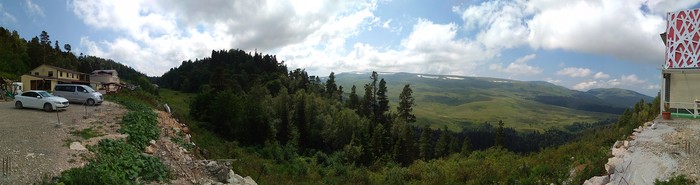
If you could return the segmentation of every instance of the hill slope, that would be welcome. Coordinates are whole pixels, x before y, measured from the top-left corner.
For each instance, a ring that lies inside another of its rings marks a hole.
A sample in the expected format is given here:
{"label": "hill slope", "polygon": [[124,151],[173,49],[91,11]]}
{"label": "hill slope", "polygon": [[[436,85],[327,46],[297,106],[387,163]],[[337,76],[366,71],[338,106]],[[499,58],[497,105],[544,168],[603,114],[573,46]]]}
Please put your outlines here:
{"label": "hill slope", "polygon": [[[577,91],[549,83],[540,81],[530,82],[494,78],[478,77],[468,77],[444,75],[432,75],[405,73],[380,73],[380,78],[387,80],[390,100],[393,103],[398,102],[398,96],[404,84],[411,84],[417,104],[414,110],[418,120],[418,124],[430,124],[436,128],[446,124],[451,130],[460,130],[475,123],[504,121],[507,126],[522,130],[540,130],[555,126],[569,125],[575,122],[592,122],[603,119],[613,118],[627,107],[635,104],[622,101],[617,101],[613,103],[605,103],[624,95],[624,97],[651,99],[647,96],[626,92],[612,93],[620,90],[601,89],[595,90],[591,93]],[[349,93],[352,85],[356,85],[358,95],[362,94],[364,84],[369,82],[369,73],[343,73],[336,75],[337,84],[344,86],[344,92]],[[397,106],[392,104],[392,110]]]}
{"label": "hill slope", "polygon": [[586,91],[586,93],[597,97],[610,104],[614,106],[626,107],[632,105],[633,105],[641,99],[644,99],[645,102],[651,102],[654,98],[631,90],[622,89],[618,88],[599,88],[597,89],[593,89]]}

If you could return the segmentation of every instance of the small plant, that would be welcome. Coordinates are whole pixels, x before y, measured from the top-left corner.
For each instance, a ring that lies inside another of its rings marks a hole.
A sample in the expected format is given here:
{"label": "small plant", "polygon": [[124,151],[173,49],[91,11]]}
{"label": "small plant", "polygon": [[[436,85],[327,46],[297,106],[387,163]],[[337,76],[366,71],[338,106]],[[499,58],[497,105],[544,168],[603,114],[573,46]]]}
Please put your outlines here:
{"label": "small plant", "polygon": [[195,146],[194,144],[186,142],[183,137],[185,136],[180,136],[183,134],[179,134],[171,138],[171,141],[177,144],[183,148],[188,150],[192,150]]}
{"label": "small plant", "polygon": [[151,111],[133,111],[126,114],[122,120],[122,127],[120,130],[121,133],[130,134],[126,141],[140,149],[144,149],[148,145],[150,140],[154,140],[158,139],[160,134],[160,130],[157,125],[157,117],[155,113]]}
{"label": "small plant", "polygon": [[656,185],[686,185],[695,184],[695,182],[689,179],[687,179],[685,175],[680,175],[670,179],[667,181],[659,181],[657,178],[654,183]]}
{"label": "small plant", "polygon": [[70,133],[74,135],[75,136],[77,136],[87,140],[88,139],[95,137],[103,136],[104,134],[101,133],[95,130],[93,130],[93,127],[89,127],[79,131],[71,131]]}

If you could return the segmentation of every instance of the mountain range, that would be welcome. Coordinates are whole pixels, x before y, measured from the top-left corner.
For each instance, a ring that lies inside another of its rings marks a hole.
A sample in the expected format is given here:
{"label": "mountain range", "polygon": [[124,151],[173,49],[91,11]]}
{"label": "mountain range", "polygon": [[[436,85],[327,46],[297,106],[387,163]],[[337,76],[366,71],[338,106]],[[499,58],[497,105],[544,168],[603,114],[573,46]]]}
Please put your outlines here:
{"label": "mountain range", "polygon": [[[641,99],[648,103],[654,98],[631,90],[615,88],[603,88],[584,91],[573,90],[559,85],[541,81],[522,81],[484,77],[471,77],[448,75],[437,75],[406,73],[378,73],[387,83],[392,110],[395,110],[400,92],[405,84],[410,84],[416,104],[414,112],[418,119],[417,125],[429,124],[435,128],[440,128],[444,125],[453,130],[459,130],[485,122],[496,123],[501,119],[507,126],[522,130],[541,130],[553,127],[559,127],[579,122],[592,122],[608,119],[614,119],[625,110]],[[343,86],[345,93],[349,93],[354,84],[358,95],[364,94],[364,84],[370,83],[370,72],[350,72],[335,75],[336,83]]]}

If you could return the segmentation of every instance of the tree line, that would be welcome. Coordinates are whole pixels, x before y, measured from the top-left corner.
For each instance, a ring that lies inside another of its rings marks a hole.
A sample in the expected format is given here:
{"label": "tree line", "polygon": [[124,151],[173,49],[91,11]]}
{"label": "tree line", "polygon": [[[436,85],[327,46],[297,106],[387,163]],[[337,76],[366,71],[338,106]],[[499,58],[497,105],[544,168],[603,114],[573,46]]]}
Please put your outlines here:
{"label": "tree line", "polygon": [[[576,138],[579,130],[566,131],[556,128],[543,131],[521,132],[503,126],[503,121],[497,124],[483,123],[474,128],[455,133],[443,128],[435,129],[427,125],[415,125],[416,117],[413,113],[414,101],[410,84],[406,84],[399,96],[398,107],[390,107],[386,81],[375,71],[368,76],[368,82],[359,88],[354,85],[348,89],[336,84],[333,71],[324,81],[318,76],[311,76],[303,69],[288,70],[283,61],[278,61],[275,56],[233,49],[212,51],[211,57],[182,62],[180,66],[170,70],[156,81],[162,87],[187,92],[198,92],[190,104],[189,116],[199,121],[208,129],[229,141],[234,141],[246,146],[259,146],[276,145],[302,155],[312,155],[317,152],[342,154],[346,162],[362,165],[368,165],[379,161],[394,162],[407,165],[418,159],[427,160],[458,154],[468,155],[471,151],[485,149],[496,146],[520,153],[531,153],[550,146],[561,145]],[[581,123],[578,127],[589,128],[593,124]],[[611,120],[597,125],[611,124]]]}
{"label": "tree line", "polygon": [[[119,77],[124,81],[130,82],[139,85],[151,92],[155,92],[145,74],[141,73],[130,67],[117,62],[110,59],[106,59],[94,56],[84,55],[81,52],[77,57],[72,51],[72,46],[68,44],[61,45],[59,40],[52,41],[50,36],[46,31],[42,31],[39,36],[36,36],[28,40],[21,38],[17,31],[10,31],[6,28],[0,27],[0,56],[0,78],[19,80],[21,75],[30,73],[29,71],[43,64],[45,64],[72,70],[88,74],[95,70],[102,69],[114,69],[119,73]],[[141,61],[145,63],[150,61]]]}

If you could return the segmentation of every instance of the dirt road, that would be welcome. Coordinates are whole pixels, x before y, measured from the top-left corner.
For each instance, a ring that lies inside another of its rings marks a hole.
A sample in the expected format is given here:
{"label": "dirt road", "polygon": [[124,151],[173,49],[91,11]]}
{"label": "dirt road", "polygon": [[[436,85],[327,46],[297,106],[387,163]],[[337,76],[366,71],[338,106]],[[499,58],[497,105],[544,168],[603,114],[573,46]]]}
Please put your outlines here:
{"label": "dirt road", "polygon": [[[114,103],[106,102],[102,105],[93,107],[76,104],[71,104],[67,110],[58,112],[46,112],[34,109],[15,109],[13,102],[6,102],[0,101],[0,159],[1,163],[0,167],[0,184],[29,184],[40,181],[44,178],[48,178],[58,175],[61,171],[85,164],[82,155],[88,151],[70,150],[68,146],[72,141],[88,142],[72,134],[71,131],[81,130],[92,126],[98,133],[108,134],[115,133],[118,128],[116,125],[125,111]],[[61,126],[57,128],[58,117],[61,121]]]}

